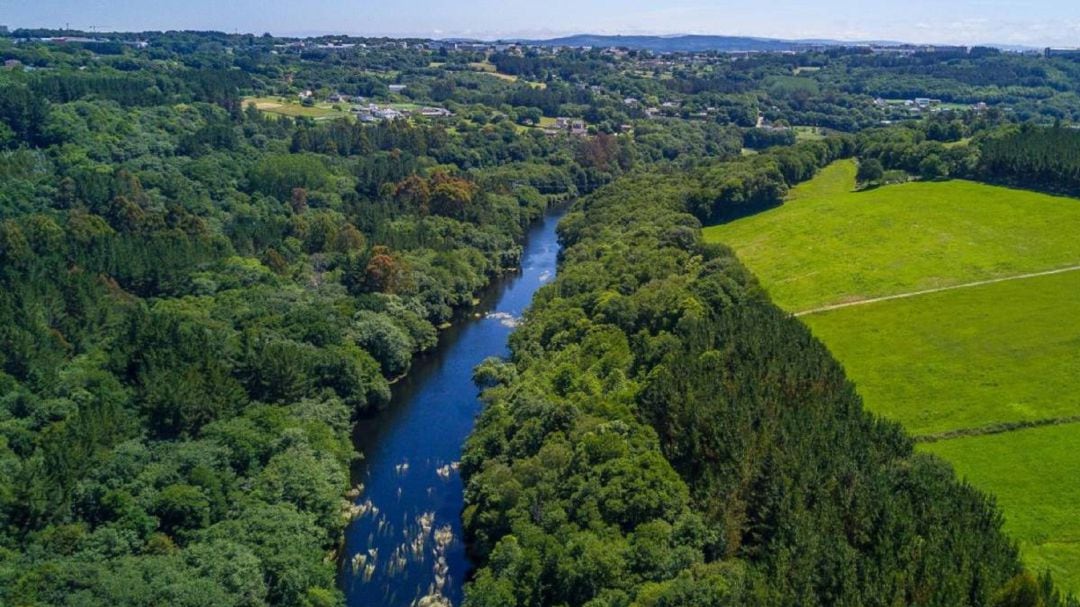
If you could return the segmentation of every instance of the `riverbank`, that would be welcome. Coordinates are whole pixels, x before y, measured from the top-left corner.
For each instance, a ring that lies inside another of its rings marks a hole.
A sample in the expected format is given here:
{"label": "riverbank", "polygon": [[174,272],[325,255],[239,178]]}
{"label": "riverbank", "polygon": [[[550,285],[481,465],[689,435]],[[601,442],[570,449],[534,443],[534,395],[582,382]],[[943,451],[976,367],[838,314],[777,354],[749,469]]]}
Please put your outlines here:
{"label": "riverbank", "polygon": [[458,605],[463,595],[462,589],[472,565],[462,539],[460,516],[463,505],[463,486],[457,472],[462,446],[481,407],[472,378],[472,369],[487,357],[505,355],[507,339],[538,288],[554,277],[559,245],[554,229],[567,208],[563,205],[553,208],[531,228],[525,241],[520,272],[497,280],[481,295],[479,304],[439,334],[439,345],[430,353],[416,359],[409,374],[394,385],[390,407],[358,422],[354,434],[355,447],[366,456],[353,467],[353,483],[365,489],[353,502],[358,515],[346,528],[339,578],[348,605],[408,606],[426,597],[433,605],[446,600]]}

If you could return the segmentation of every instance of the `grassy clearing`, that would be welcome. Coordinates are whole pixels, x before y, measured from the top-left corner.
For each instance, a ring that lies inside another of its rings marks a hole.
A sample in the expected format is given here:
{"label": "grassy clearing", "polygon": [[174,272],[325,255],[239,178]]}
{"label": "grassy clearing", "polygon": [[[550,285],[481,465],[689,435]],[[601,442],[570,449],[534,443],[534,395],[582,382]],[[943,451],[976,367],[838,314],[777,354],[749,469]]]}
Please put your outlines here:
{"label": "grassy clearing", "polygon": [[789,202],[776,209],[705,230],[706,239],[731,245],[760,279],[780,306],[794,312],[845,302],[1063,267],[1080,263],[1080,204],[1078,200],[961,181],[901,184],[855,193],[855,162],[845,160],[824,169],[818,177],[793,189]]}
{"label": "grassy clearing", "polygon": [[[960,181],[901,184],[864,192],[854,192],[855,163],[843,161],[825,169],[818,177],[794,189],[785,206],[705,231],[707,239],[731,244],[782,307],[792,311],[1080,265],[1080,201]],[[802,317],[844,364],[869,409],[902,423],[915,436],[974,431],[1080,416],[1080,272],[1069,272],[879,302]],[[1069,474],[1080,465],[1080,422],[961,437],[919,446],[948,460],[977,487],[995,495],[1006,516],[1006,530],[1019,542],[1027,564],[1035,571],[1051,570],[1064,589],[1080,593],[1080,485]]]}
{"label": "grassy clearing", "polygon": [[486,61],[484,62],[473,62],[468,64],[469,68],[473,71],[489,75],[508,82],[522,82],[534,88],[538,88],[542,89],[547,87],[545,83],[522,80],[517,76],[503,73],[498,71],[495,64]]}
{"label": "grassy clearing", "polygon": [[475,62],[469,64],[470,69],[479,72],[487,74],[509,82],[518,82],[518,77],[516,76],[502,73],[497,71],[497,67],[493,64],[489,62]]}
{"label": "grassy clearing", "polygon": [[820,127],[808,126],[794,126],[793,128],[795,132],[797,141],[805,141],[820,140],[825,138],[825,133]]}
{"label": "grassy clearing", "polygon": [[902,423],[914,436],[1007,423],[1080,415],[1080,275],[1079,271],[878,303],[807,316],[802,318],[843,363],[871,410]]}
{"label": "grassy clearing", "polygon": [[[321,103],[311,107],[306,107],[295,101],[279,97],[247,97],[243,99],[244,106],[254,103],[259,110],[267,113],[292,117],[305,117],[320,120],[343,118],[349,116],[348,111],[344,109],[340,110],[334,109],[332,104]],[[341,104],[342,109],[348,104]]]}
{"label": "grassy clearing", "polygon": [[1035,571],[1050,570],[1061,585],[1072,592],[1080,592],[1080,485],[1071,473],[1080,467],[1080,426],[1074,424],[1010,432],[1005,434],[956,439],[919,447],[951,461],[958,472],[976,486],[995,495],[1005,514],[1007,532],[1019,542],[1027,563]]}

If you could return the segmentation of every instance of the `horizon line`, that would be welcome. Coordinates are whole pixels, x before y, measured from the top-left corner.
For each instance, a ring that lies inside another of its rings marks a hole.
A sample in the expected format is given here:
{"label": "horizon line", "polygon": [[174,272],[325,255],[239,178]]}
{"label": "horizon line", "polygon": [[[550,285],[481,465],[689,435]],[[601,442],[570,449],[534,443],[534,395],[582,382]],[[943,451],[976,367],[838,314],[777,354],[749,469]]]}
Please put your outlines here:
{"label": "horizon line", "polygon": [[1020,43],[941,41],[934,42],[902,40],[883,38],[863,38],[859,39],[823,36],[785,37],[750,34],[680,32],[649,33],[620,31],[615,33],[580,32],[572,33],[543,32],[493,35],[489,34],[472,35],[467,33],[441,32],[437,31],[426,33],[367,33],[354,31],[326,30],[265,31],[260,33],[240,30],[183,28],[155,29],[117,29],[90,26],[90,29],[68,27],[66,23],[64,27],[7,25],[10,34],[20,30],[38,30],[67,31],[100,35],[180,32],[217,33],[232,36],[262,36],[268,33],[275,38],[290,38],[305,39],[338,36],[360,38],[410,39],[439,41],[458,40],[494,43],[499,42],[528,41],[546,42],[559,39],[591,36],[600,37],[640,37],[673,39],[696,37],[737,38],[794,43],[806,43],[823,42],[856,45],[875,44],[922,46],[955,46],[1018,49],[1067,48],[1045,43]]}

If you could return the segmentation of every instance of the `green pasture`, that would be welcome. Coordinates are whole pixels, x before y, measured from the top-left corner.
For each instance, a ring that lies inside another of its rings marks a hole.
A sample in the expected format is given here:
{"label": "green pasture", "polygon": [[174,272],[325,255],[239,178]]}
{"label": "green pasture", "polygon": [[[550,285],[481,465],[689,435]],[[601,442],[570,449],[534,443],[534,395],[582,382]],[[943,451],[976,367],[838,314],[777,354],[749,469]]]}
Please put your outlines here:
{"label": "green pasture", "polygon": [[245,107],[250,103],[254,103],[257,109],[267,113],[292,117],[305,117],[320,120],[342,118],[350,115],[348,111],[349,104],[338,104],[341,110],[334,109],[333,104],[319,103],[310,107],[304,106],[297,101],[280,97],[247,97],[242,100]]}
{"label": "green pasture", "polygon": [[1080,486],[1075,472],[1080,468],[1080,425],[1069,424],[957,439],[925,445],[920,449],[939,455],[952,463],[959,474],[977,487],[995,496],[1005,515],[1005,529],[1019,544],[1028,566],[1035,572],[1051,571],[1056,581],[1065,589],[1080,594]]}
{"label": "green pasture", "polygon": [[729,244],[755,273],[780,306],[793,312],[941,288],[946,290],[802,315],[802,319],[842,362],[870,410],[903,424],[910,433],[923,439],[919,448],[951,461],[961,476],[996,497],[1005,514],[1007,531],[1017,540],[1032,571],[1050,570],[1065,589],[1080,593],[1080,484],[1072,474],[1080,464],[1080,423],[1069,423],[1080,415],[1080,270],[965,287],[969,283],[1080,266],[1080,200],[961,181],[909,183],[856,192],[854,161],[842,161],[823,170],[816,178],[793,189],[783,206],[706,230],[707,240]]}
{"label": "green pasture", "polygon": [[1080,415],[1080,271],[941,292],[847,308],[802,317],[816,335],[824,341],[843,364],[871,410],[902,423],[915,436]]}
{"label": "green pasture", "polygon": [[795,313],[823,306],[1080,264],[1080,200],[962,181],[905,183],[866,191],[855,191],[855,162],[842,160],[821,171],[818,177],[793,189],[787,202],[778,208],[704,230],[706,240],[728,244],[757,275],[779,305]]}

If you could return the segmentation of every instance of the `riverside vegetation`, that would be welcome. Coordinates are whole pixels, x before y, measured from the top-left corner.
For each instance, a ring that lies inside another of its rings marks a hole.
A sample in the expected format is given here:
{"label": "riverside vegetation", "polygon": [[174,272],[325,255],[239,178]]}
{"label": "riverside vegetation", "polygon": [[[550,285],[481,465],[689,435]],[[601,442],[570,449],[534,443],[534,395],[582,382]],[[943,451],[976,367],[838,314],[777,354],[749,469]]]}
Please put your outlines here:
{"label": "riverside vegetation", "polygon": [[[918,451],[898,424],[869,415],[837,362],[800,322],[783,313],[727,248],[703,241],[700,227],[783,207],[792,189],[832,163],[857,156],[867,185],[957,177],[1075,194],[1076,133],[1080,64],[1067,58],[1015,56],[990,49],[884,58],[854,49],[731,58],[727,55],[456,47],[439,43],[334,37],[306,40],[190,32],[96,35],[63,43],[49,39],[69,32],[19,30],[0,40],[0,366],[0,603],[15,605],[340,605],[336,553],[350,510],[349,465],[365,447],[349,442],[354,417],[386,405],[389,387],[486,284],[518,265],[525,228],[552,201],[584,196],[562,225],[564,256],[556,282],[543,289],[513,341],[513,360],[487,362],[475,372],[489,402],[460,466],[468,481],[463,517],[479,570],[465,600],[471,605],[1068,605],[1040,566],[1025,572],[992,498],[960,481],[944,461]],[[441,110],[369,123],[349,106],[361,99],[388,108]],[[874,99],[937,96],[953,106],[923,113]],[[1006,220],[1057,201],[1032,195],[1022,207],[994,204]],[[556,129],[559,117],[585,125],[576,134]],[[963,193],[985,186],[931,183]]]}
{"label": "riverside vegetation", "polygon": [[956,478],[947,464],[917,451],[898,425],[867,413],[838,363],[799,321],[780,311],[728,249],[702,242],[698,220],[686,211],[685,200],[694,198],[685,176],[651,174],[624,179],[584,200],[562,225],[565,253],[556,281],[542,290],[514,339],[512,361],[490,361],[476,371],[488,402],[461,466],[468,479],[465,521],[483,565],[468,594],[467,605],[877,605],[1038,604],[1060,604],[1052,587],[1025,574],[991,499]]}

